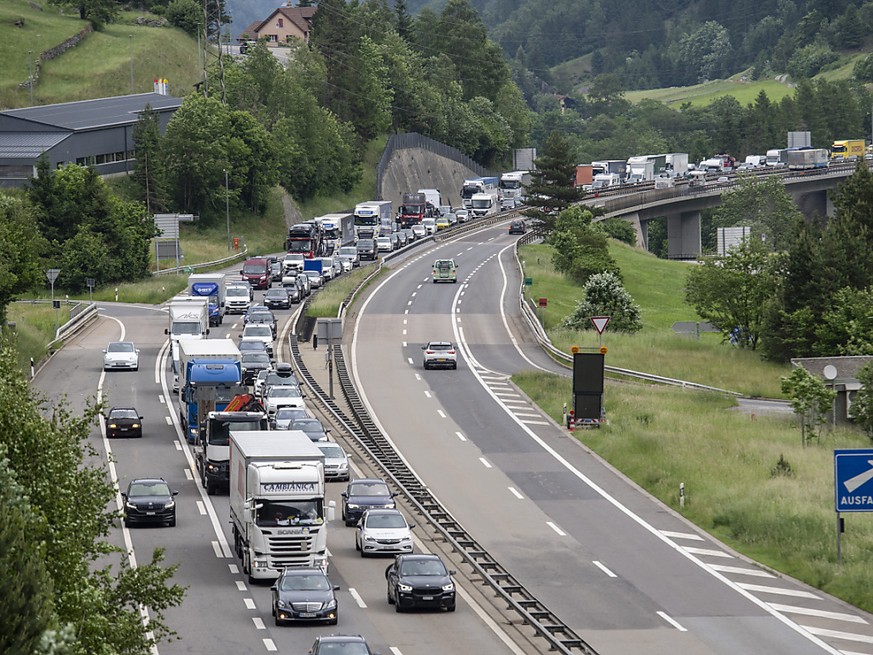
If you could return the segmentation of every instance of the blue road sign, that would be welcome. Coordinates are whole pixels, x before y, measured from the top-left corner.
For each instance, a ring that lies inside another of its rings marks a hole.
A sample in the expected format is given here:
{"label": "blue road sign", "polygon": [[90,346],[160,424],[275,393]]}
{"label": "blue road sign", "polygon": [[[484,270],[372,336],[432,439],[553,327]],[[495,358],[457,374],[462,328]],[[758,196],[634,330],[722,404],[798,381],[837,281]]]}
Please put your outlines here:
{"label": "blue road sign", "polygon": [[835,483],[835,507],[837,512],[862,512],[873,511],[873,449],[839,449],[834,451]]}

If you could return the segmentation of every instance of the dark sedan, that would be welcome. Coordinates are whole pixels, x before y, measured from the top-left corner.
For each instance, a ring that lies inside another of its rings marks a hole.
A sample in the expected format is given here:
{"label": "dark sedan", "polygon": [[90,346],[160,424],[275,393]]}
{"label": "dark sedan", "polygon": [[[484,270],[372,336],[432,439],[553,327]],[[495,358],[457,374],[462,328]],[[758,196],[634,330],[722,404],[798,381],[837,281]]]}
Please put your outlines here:
{"label": "dark sedan", "polygon": [[112,407],[105,417],[106,434],[108,438],[113,438],[122,436],[129,437],[142,437],[142,416],[138,414],[137,409],[130,407]]}
{"label": "dark sedan", "polygon": [[376,245],[374,239],[360,239],[356,246],[358,255],[360,260],[374,260],[377,255]]}
{"label": "dark sedan", "polygon": [[316,418],[307,417],[295,420],[291,423],[288,429],[293,430],[300,430],[306,433],[309,438],[314,442],[320,442],[327,441],[330,430],[325,428],[320,420]]}
{"label": "dark sedan", "polygon": [[264,300],[264,305],[271,309],[289,309],[291,302],[287,289],[283,287],[276,288],[272,288],[265,293]]}
{"label": "dark sedan", "polygon": [[436,554],[401,554],[396,557],[395,562],[387,568],[385,574],[387,581],[387,596],[389,604],[394,604],[397,612],[415,608],[427,608],[444,609],[449,612],[455,611],[456,604],[454,583],[452,579],[453,571],[447,569],[441,559]]}
{"label": "dark sedan", "polygon": [[381,479],[365,479],[352,480],[342,494],[342,517],[346,526],[351,526],[356,524],[366,510],[377,508],[386,508],[391,509],[395,508],[394,498],[397,494],[390,491],[388,485]]}
{"label": "dark sedan", "polygon": [[255,379],[260,371],[270,368],[271,364],[270,358],[266,351],[258,352],[247,352],[241,354],[241,363],[243,380],[243,384],[248,385],[253,385]]}
{"label": "dark sedan", "polygon": [[150,524],[165,525],[172,527],[176,525],[176,513],[174,496],[178,495],[178,491],[172,491],[166,481],[161,478],[142,478],[132,480],[129,484],[126,492],[121,494],[124,502],[123,510],[124,516],[123,521],[126,528],[132,525]]}
{"label": "dark sedan", "polygon": [[277,626],[291,621],[319,621],[335,626],[338,621],[338,608],[335,593],[339,586],[333,585],[321,569],[308,569],[286,568],[281,573],[278,579],[271,589],[272,595],[272,612]]}

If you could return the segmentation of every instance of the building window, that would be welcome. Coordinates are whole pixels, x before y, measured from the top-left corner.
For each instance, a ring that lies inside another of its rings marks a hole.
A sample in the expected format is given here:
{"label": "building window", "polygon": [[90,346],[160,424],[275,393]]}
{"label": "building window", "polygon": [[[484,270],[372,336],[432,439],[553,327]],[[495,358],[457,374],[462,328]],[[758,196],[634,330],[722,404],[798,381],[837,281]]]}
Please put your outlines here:
{"label": "building window", "polygon": [[274,34],[270,34],[272,35],[268,35],[268,41],[274,43],[278,42],[278,36]]}
{"label": "building window", "polygon": [[284,23],[283,18],[278,18],[277,21],[277,26],[278,28],[282,28],[284,27]]}

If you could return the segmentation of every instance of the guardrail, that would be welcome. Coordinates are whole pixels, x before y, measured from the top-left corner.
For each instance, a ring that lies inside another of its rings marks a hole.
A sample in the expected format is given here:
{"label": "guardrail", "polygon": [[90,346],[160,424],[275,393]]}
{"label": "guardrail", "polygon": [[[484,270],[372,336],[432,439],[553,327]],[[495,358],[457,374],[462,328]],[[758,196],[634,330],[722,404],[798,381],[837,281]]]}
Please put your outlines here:
{"label": "guardrail", "polygon": [[72,335],[84,327],[98,316],[97,305],[93,303],[77,303],[85,307],[79,311],[65,323],[57,328],[54,339],[48,343],[46,347],[48,352],[55,350],[56,346]]}
{"label": "guardrail", "polygon": [[200,269],[213,267],[231,263],[239,259],[246,258],[248,251],[247,245],[239,253],[214,261],[182,266],[159,270],[152,273],[153,276],[159,276],[192,272]]}

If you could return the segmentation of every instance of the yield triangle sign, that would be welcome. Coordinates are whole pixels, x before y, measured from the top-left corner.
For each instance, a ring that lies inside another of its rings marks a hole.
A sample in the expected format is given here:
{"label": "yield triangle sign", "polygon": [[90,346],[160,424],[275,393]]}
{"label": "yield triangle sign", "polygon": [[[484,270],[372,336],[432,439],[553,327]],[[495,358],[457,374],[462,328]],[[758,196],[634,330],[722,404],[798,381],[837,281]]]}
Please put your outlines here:
{"label": "yield triangle sign", "polygon": [[606,328],[610,319],[610,316],[597,316],[595,317],[591,317],[591,321],[593,324],[598,334],[602,334]]}

